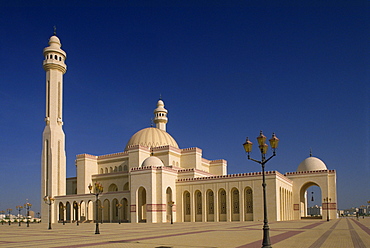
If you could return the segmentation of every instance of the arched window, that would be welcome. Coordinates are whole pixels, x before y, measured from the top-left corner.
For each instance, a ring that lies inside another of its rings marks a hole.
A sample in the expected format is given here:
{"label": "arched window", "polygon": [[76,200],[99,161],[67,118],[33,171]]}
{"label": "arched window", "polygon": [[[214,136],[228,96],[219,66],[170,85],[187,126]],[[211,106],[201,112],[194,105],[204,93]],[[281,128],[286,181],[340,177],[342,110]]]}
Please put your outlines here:
{"label": "arched window", "polygon": [[129,183],[128,182],[124,184],[123,189],[124,190],[129,190]]}
{"label": "arched window", "polygon": [[246,213],[253,213],[253,193],[251,188],[249,187],[247,187],[245,191],[245,195],[246,209]]}
{"label": "arched window", "polygon": [[122,171],[122,167],[121,164],[118,168],[118,171]]}
{"label": "arched window", "polygon": [[108,189],[108,192],[111,192],[118,191],[118,188],[116,184],[111,184]]}
{"label": "arched window", "polygon": [[54,57],[55,60],[58,60],[58,58],[56,54]]}
{"label": "arched window", "polygon": [[105,173],[108,173],[108,168],[105,168]]}
{"label": "arched window", "polygon": [[115,172],[117,172],[118,168],[117,170],[117,166],[115,166],[114,171]]}
{"label": "arched window", "polygon": [[232,192],[232,196],[233,212],[235,214],[239,214],[239,193],[238,189],[233,189]]}
{"label": "arched window", "polygon": [[102,167],[100,170],[100,174],[103,174],[104,172]]}

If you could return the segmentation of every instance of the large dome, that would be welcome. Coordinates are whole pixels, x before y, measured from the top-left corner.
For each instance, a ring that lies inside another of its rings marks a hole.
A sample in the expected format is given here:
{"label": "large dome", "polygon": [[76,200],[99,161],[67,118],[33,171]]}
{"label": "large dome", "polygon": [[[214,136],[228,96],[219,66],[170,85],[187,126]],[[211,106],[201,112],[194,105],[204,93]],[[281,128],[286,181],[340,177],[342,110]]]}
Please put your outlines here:
{"label": "large dome", "polygon": [[127,148],[131,146],[139,145],[151,148],[152,147],[165,146],[169,145],[174,147],[179,148],[177,143],[173,137],[168,133],[164,131],[157,128],[151,127],[150,128],[146,128],[139,131],[134,134],[130,139],[127,144],[125,148],[125,151],[129,149]]}
{"label": "large dome", "polygon": [[324,162],[319,159],[315,157],[308,157],[300,163],[298,167],[297,172],[304,171],[312,171],[323,170],[327,170],[327,168]]}

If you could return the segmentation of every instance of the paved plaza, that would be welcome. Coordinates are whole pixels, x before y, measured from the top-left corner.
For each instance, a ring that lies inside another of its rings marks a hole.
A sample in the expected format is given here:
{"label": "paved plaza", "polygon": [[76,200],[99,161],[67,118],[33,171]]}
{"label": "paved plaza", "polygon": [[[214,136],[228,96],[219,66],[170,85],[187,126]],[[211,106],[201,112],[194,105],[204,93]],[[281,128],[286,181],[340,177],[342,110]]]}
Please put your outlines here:
{"label": "paved plaza", "polygon": [[[0,226],[0,247],[57,247],[61,248],[74,247],[128,247],[137,248],[141,247],[162,248],[170,247],[175,248],[191,247],[196,248],[230,247],[247,248],[261,247],[262,239],[262,222],[229,222],[227,223],[176,223],[172,225],[168,223],[159,223],[155,224],[147,223],[132,224],[128,223],[106,223],[99,225],[101,234],[95,235],[95,223],[83,223],[78,226],[74,223],[60,224],[52,224],[52,230],[48,230],[48,225],[44,223],[40,224],[31,224],[27,228],[25,223],[20,227],[15,223],[10,226],[6,224]],[[326,247],[361,248],[370,247],[370,218],[356,220],[355,218],[342,218],[328,221],[320,220],[310,220],[275,222],[270,223],[270,234],[272,247],[277,248],[298,247],[305,248]]]}

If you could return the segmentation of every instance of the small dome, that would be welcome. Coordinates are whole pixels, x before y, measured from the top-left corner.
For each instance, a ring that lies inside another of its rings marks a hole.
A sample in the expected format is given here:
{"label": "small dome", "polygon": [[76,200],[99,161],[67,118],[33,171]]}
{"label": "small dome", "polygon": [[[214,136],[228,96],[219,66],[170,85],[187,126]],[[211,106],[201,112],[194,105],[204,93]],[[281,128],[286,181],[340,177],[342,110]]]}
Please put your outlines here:
{"label": "small dome", "polygon": [[147,158],[143,161],[143,162],[141,166],[141,167],[150,166],[164,166],[163,162],[157,157],[155,156],[151,156]]}
{"label": "small dome", "polygon": [[298,167],[297,172],[304,171],[312,171],[323,170],[327,170],[327,168],[324,162],[319,159],[315,157],[308,157],[300,163]]}
{"label": "small dome", "polygon": [[165,113],[169,112],[164,108],[164,102],[162,100],[158,100],[157,105],[157,107],[154,111],[154,113],[159,112],[167,112]]}
{"label": "small dome", "polygon": [[146,128],[139,131],[134,134],[130,139],[127,144],[124,151],[128,150],[128,147],[136,145],[139,145],[151,148],[154,147],[165,146],[169,145],[173,147],[179,148],[177,143],[173,137],[168,133],[167,132],[157,128],[151,127],[150,128]]}
{"label": "small dome", "polygon": [[[49,40],[49,45],[54,47],[55,46],[60,48],[61,47],[61,43],[58,37],[54,35],[55,36],[51,36],[51,38]],[[57,45],[54,45],[55,44]]]}

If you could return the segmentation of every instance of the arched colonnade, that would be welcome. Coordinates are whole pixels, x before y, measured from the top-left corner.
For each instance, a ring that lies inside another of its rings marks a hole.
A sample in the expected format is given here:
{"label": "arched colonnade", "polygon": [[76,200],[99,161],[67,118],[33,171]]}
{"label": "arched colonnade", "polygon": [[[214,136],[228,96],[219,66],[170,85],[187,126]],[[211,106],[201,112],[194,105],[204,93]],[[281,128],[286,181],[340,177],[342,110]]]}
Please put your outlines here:
{"label": "arched colonnade", "polygon": [[[81,222],[90,221],[94,221],[96,218],[96,202],[91,200],[83,201],[76,202],[78,201],[69,202],[71,201],[59,202],[57,207],[58,215],[58,221],[61,222],[64,220],[66,222],[73,222],[77,220]],[[112,200],[102,198],[98,200],[98,221],[103,222],[119,222],[120,219],[122,223],[123,222],[130,222],[129,207],[129,202],[127,198],[123,198],[119,200],[116,197]]]}
{"label": "arched colonnade", "polygon": [[228,191],[222,187],[216,191],[209,189],[204,191],[196,190],[193,192],[186,190],[182,193],[182,221],[187,222],[211,222],[234,221],[253,221],[253,191],[251,187],[246,187],[241,190],[235,187]]}

